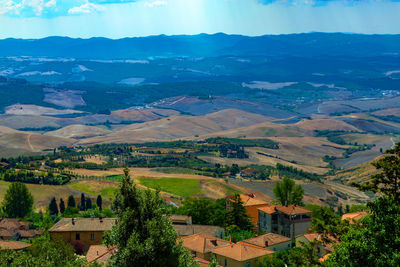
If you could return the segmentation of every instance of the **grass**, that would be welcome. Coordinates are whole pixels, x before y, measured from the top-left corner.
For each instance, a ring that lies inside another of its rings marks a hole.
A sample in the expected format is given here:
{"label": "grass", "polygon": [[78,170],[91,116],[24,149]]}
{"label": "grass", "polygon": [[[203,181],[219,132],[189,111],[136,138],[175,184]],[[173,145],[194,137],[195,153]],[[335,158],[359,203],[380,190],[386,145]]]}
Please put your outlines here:
{"label": "grass", "polygon": [[89,183],[73,183],[75,184],[71,184],[70,187],[78,191],[92,195],[96,195],[97,193],[96,191],[92,189]]}
{"label": "grass", "polygon": [[200,180],[194,179],[169,178],[139,178],[140,183],[144,186],[154,189],[158,189],[165,192],[184,197],[201,194],[201,189]]}
{"label": "grass", "polygon": [[105,198],[113,199],[115,195],[115,194],[118,190],[118,188],[112,187],[107,187],[109,188],[105,188],[100,191],[101,196]]}
{"label": "grass", "polygon": [[154,171],[163,173],[172,174],[170,173],[181,174],[195,174],[197,173],[196,170],[188,169],[190,168],[174,167],[158,167],[160,168],[155,168]]}
{"label": "grass", "polygon": [[69,187],[78,191],[89,194],[95,196],[100,195],[104,198],[111,199],[113,199],[118,188],[116,187],[109,186],[109,184],[105,183],[98,182],[84,181],[85,182],[80,182],[69,185]]}

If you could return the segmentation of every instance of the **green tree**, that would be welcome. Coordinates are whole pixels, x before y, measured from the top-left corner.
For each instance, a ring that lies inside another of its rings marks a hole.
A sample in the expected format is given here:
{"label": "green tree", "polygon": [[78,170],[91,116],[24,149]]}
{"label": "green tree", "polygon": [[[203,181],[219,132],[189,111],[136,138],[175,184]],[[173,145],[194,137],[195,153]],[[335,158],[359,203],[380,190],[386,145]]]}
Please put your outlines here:
{"label": "green tree", "polygon": [[273,189],[273,192],[276,198],[282,206],[283,205],[292,205],[290,204],[302,205],[302,201],[304,193],[304,191],[301,185],[295,185],[295,181],[287,177],[284,177],[282,182],[278,182]]}
{"label": "green tree", "polygon": [[70,195],[68,198],[68,207],[72,207],[75,208],[76,206],[76,204],[75,199],[73,195]]}
{"label": "green tree", "polygon": [[250,217],[247,213],[239,194],[235,194],[231,199],[229,203],[228,212],[227,210],[226,220],[227,226],[236,226],[241,230],[252,230],[253,226],[251,222]]}
{"label": "green tree", "polygon": [[382,197],[369,204],[371,210],[371,214],[362,219],[360,224],[352,225],[348,231],[341,236],[340,240],[340,244],[336,245],[334,252],[330,255],[325,264],[327,266],[400,266],[400,225],[399,221],[400,215],[400,207],[397,201],[392,198]]}
{"label": "green tree", "polygon": [[211,259],[208,265],[208,267],[218,267],[219,265],[216,259],[215,255],[212,255]]}
{"label": "green tree", "polygon": [[373,163],[372,163],[376,168],[376,169],[382,171],[379,173],[371,176],[370,180],[360,185],[352,182],[352,185],[355,186],[364,191],[371,191],[376,193],[380,193],[386,196],[392,197],[398,203],[400,203],[400,143],[397,143],[394,148],[386,151],[389,155],[382,158]]}
{"label": "green tree", "polygon": [[85,210],[92,209],[92,203],[91,198],[87,198],[86,201],[85,206]]}
{"label": "green tree", "polygon": [[102,199],[101,195],[98,195],[96,201],[96,205],[98,206],[99,210],[102,210]]}
{"label": "green tree", "polygon": [[5,214],[9,217],[24,217],[32,211],[33,203],[33,197],[25,184],[19,182],[11,183],[4,197],[3,203],[3,207]]}
{"label": "green tree", "polygon": [[61,197],[59,206],[60,212],[60,213],[64,213],[65,209],[65,204],[63,199]]}
{"label": "green tree", "polygon": [[113,203],[113,209],[118,215],[118,222],[106,236],[105,241],[108,246],[113,246],[117,248],[117,252],[110,260],[111,266],[172,266],[192,266],[195,264],[188,251],[181,246],[181,244],[176,242],[177,235],[172,226],[171,222],[165,214],[164,206],[165,204],[158,191],[147,190],[143,191],[134,186],[129,174],[129,169],[125,168],[119,191]]}
{"label": "green tree", "polygon": [[58,215],[59,212],[57,204],[55,197],[54,196],[51,200],[49,205],[49,209],[50,215]]}
{"label": "green tree", "polygon": [[79,207],[81,211],[84,211],[86,208],[86,202],[84,193],[81,193],[81,200],[80,207]]}

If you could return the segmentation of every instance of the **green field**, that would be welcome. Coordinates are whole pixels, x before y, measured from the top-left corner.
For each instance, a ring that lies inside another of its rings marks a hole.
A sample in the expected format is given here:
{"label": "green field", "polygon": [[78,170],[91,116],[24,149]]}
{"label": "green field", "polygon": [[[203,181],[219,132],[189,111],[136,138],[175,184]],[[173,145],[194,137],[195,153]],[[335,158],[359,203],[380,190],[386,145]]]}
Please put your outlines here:
{"label": "green field", "polygon": [[201,192],[200,180],[194,179],[170,178],[139,178],[140,183],[145,186],[149,188],[156,189],[176,195],[184,197],[200,194]]}

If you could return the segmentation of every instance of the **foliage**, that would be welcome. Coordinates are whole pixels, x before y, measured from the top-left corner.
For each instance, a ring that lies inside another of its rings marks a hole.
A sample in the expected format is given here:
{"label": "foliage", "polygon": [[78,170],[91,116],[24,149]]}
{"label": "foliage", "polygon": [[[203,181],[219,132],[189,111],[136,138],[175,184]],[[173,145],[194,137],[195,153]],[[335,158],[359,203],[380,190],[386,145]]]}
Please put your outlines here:
{"label": "foliage", "polygon": [[76,207],[76,203],[75,199],[73,195],[70,195],[68,198],[68,207]]}
{"label": "foliage", "polygon": [[49,209],[50,215],[58,215],[59,212],[57,204],[55,197],[54,196],[51,200],[50,204],[49,205]]}
{"label": "foliage", "polygon": [[373,163],[377,170],[381,170],[381,172],[372,176],[370,180],[360,185],[356,184],[351,184],[364,191],[370,191],[394,198],[394,200],[400,203],[400,143],[397,143],[394,148],[386,151],[389,155],[384,157]]}
{"label": "foliage", "polygon": [[295,267],[299,266],[303,267],[314,266],[320,266],[320,264],[317,256],[312,245],[307,245],[290,249],[282,250],[276,252],[269,257],[267,257],[258,265],[261,267]]}
{"label": "foliage", "polygon": [[226,206],[226,199],[220,199],[214,202],[210,199],[206,198],[186,198],[183,202],[183,206],[171,210],[172,213],[184,215],[191,214],[193,224],[210,225],[225,226]]}
{"label": "foliage", "polygon": [[59,206],[60,212],[60,213],[64,213],[65,209],[65,204],[63,199],[61,197]]}
{"label": "foliage", "polygon": [[102,199],[101,195],[98,195],[96,201],[96,205],[98,206],[99,210],[102,210]]}
{"label": "foliage", "polygon": [[31,247],[28,248],[27,251],[20,251],[0,250],[0,260],[1,266],[10,266],[14,267],[21,266],[53,266],[58,267],[65,266],[69,267],[84,266],[85,262],[85,259],[75,255],[73,247],[61,240],[50,240],[47,234],[42,237],[35,240]]}
{"label": "foliage", "polygon": [[86,206],[86,201],[84,193],[81,193],[81,202],[79,207],[81,211],[85,210]]}
{"label": "foliage", "polygon": [[317,175],[312,173],[306,172],[302,170],[300,170],[291,166],[286,166],[279,163],[276,164],[276,170],[277,168],[280,177],[288,177],[290,178],[299,180],[304,179],[308,179],[312,181],[316,181],[320,182],[321,180],[320,176]]}
{"label": "foliage", "polygon": [[382,197],[369,204],[372,213],[361,220],[361,224],[352,226],[349,231],[343,234],[340,239],[340,244],[335,246],[335,251],[329,257],[326,262],[326,266],[400,266],[400,207],[397,201],[392,198]]}
{"label": "foliage", "polygon": [[62,173],[56,175],[51,172],[46,173],[44,172],[40,172],[38,173],[30,171],[22,171],[6,170],[3,175],[3,180],[11,182],[20,182],[34,184],[41,184],[58,185],[62,185],[68,183],[74,175]]}
{"label": "foliage", "polygon": [[332,241],[327,238],[328,235],[338,238],[340,235],[348,230],[348,221],[342,221],[340,216],[333,211],[332,208],[328,207],[321,206],[308,204],[305,207],[313,212],[312,215],[312,227],[313,231],[319,233],[324,234],[325,238],[327,242]]}
{"label": "foliage", "polygon": [[92,209],[92,202],[91,198],[87,198],[86,201],[85,206],[85,210]]}
{"label": "foliage", "polygon": [[33,197],[25,184],[17,182],[11,183],[4,197],[3,204],[4,211],[7,217],[17,217],[21,218],[24,217],[32,211],[33,203]]}
{"label": "foliage", "polygon": [[188,251],[181,246],[181,244],[176,242],[177,236],[170,221],[164,214],[164,202],[158,192],[149,190],[143,191],[134,186],[129,174],[129,169],[125,167],[124,174],[119,190],[113,203],[113,209],[118,215],[118,223],[113,228],[111,232],[106,235],[105,241],[108,246],[116,246],[117,252],[110,260],[111,266],[132,266],[132,262],[137,266],[193,266],[194,263]]}
{"label": "foliage", "polygon": [[274,195],[281,205],[302,205],[302,201],[304,193],[304,191],[301,185],[295,185],[295,181],[287,177],[284,177],[282,181],[283,182],[278,182],[273,189],[273,191]]}
{"label": "foliage", "polygon": [[253,226],[245,208],[239,194],[235,194],[230,200],[226,216],[226,225],[229,226],[235,226],[240,230],[253,230]]}
{"label": "foliage", "polygon": [[226,231],[224,239],[230,241],[234,242],[238,242],[247,239],[252,238],[255,236],[255,232],[254,231],[246,230],[241,230],[235,225],[231,226],[226,227]]}
{"label": "foliage", "polygon": [[272,140],[268,139],[252,139],[234,138],[220,137],[216,137],[214,138],[210,138],[206,140],[207,143],[214,144],[227,144],[236,145],[244,147],[260,147],[274,149],[279,149],[279,144],[276,142]]}

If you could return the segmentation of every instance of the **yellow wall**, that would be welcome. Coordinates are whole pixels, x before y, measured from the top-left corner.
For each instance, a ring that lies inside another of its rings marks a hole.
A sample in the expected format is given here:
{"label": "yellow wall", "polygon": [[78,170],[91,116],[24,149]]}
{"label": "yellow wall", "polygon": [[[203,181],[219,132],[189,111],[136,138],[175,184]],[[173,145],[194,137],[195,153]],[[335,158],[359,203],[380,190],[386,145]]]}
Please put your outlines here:
{"label": "yellow wall", "polygon": [[[253,267],[257,267],[259,262],[263,260],[265,256],[260,257],[256,258],[241,262],[235,260],[224,256],[218,255],[216,255],[216,259],[219,265],[220,265],[224,267],[247,267],[246,263],[247,264],[248,263],[252,264],[249,266]],[[225,258],[227,263],[225,266]]]}
{"label": "yellow wall", "polygon": [[[83,244],[85,253],[88,250],[91,245],[101,244],[103,241],[103,233],[104,232],[100,231],[93,232],[95,231],[91,232],[50,232],[50,235],[51,239],[61,239],[68,243],[72,242],[77,241]],[[76,240],[76,234],[79,233],[80,236],[80,240]],[[91,240],[91,234],[94,234],[94,240]]]}
{"label": "yellow wall", "polygon": [[265,204],[259,204],[261,205],[257,205],[245,206],[247,212],[251,219],[252,224],[256,227],[257,230],[258,226],[258,208],[265,206],[268,206]]}

